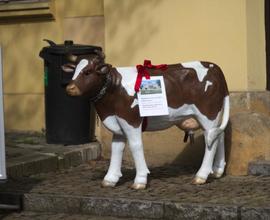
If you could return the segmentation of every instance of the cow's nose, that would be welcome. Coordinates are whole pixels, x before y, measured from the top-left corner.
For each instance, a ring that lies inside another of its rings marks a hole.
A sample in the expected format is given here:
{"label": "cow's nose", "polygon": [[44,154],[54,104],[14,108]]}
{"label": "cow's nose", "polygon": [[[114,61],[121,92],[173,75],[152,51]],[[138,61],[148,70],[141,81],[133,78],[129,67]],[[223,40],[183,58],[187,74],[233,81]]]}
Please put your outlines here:
{"label": "cow's nose", "polygon": [[67,93],[72,96],[79,96],[81,93],[77,86],[73,83],[72,83],[68,85],[67,84],[66,91]]}
{"label": "cow's nose", "polygon": [[67,90],[69,90],[67,91],[74,90],[76,86],[74,85],[76,84],[70,84],[67,86]]}

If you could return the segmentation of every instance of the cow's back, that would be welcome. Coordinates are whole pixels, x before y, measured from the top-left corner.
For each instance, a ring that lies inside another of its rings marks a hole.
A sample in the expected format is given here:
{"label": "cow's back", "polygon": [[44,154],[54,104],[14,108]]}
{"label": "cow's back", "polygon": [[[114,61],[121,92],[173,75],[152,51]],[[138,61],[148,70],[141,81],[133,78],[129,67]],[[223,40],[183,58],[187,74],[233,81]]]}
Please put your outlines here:
{"label": "cow's back", "polygon": [[[162,75],[164,78],[165,87],[167,95],[168,106],[171,108],[176,109],[186,104],[193,104],[198,108],[201,113],[211,120],[216,118],[218,113],[222,110],[224,97],[228,95],[227,85],[222,70],[216,64],[209,62],[195,61],[191,62],[167,65],[169,66],[166,70],[154,69],[147,69],[151,76],[157,76]],[[126,67],[122,68],[116,68],[118,73],[122,76],[122,85],[128,93],[128,95],[133,97],[135,93],[134,87],[137,75],[136,67]]]}
{"label": "cow's back", "polygon": [[221,111],[223,104],[224,97],[228,95],[228,91],[226,82],[223,74],[220,68],[214,63],[196,61],[185,63],[172,65],[168,65],[167,70],[163,71],[157,70],[153,70],[149,69],[151,75],[163,75],[166,89],[168,104],[170,108],[178,108],[186,104],[193,104],[199,109],[201,113],[207,116],[207,118],[212,120],[216,118],[217,114]]}

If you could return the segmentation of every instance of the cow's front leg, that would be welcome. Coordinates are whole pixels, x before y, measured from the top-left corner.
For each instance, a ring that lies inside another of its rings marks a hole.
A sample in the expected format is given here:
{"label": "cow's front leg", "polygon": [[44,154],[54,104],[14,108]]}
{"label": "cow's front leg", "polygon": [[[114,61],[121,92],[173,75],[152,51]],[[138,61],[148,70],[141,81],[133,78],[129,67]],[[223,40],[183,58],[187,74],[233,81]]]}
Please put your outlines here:
{"label": "cow's front leg", "polygon": [[119,119],[119,122],[125,133],[128,140],[128,142],[134,161],[136,169],[136,176],[133,184],[130,188],[137,189],[145,189],[147,184],[147,176],[150,172],[148,168],[145,160],[143,148],[142,137],[141,124],[139,127],[135,128],[127,123],[124,119]]}
{"label": "cow's front leg", "polygon": [[102,185],[104,187],[114,187],[119,180],[119,179],[122,175],[121,170],[122,161],[123,153],[126,141],[126,139],[124,135],[116,134],[114,134],[112,140],[111,152],[111,156],[110,165],[107,173],[103,180]]}

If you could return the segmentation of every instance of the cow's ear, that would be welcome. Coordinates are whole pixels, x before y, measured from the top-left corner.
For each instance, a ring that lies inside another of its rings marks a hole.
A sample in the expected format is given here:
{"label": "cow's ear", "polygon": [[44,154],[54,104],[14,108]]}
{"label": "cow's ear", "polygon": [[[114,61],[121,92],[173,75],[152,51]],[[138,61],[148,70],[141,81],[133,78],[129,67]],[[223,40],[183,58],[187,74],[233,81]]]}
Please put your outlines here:
{"label": "cow's ear", "polygon": [[76,66],[70,63],[68,63],[61,66],[61,67],[64,72],[69,73],[74,72]]}

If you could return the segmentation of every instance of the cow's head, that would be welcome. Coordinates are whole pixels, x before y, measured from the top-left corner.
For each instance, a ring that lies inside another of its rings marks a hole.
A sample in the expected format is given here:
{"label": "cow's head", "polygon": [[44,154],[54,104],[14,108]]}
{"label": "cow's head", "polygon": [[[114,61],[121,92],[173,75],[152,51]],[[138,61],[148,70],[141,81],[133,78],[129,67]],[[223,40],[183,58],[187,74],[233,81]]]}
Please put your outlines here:
{"label": "cow's head", "polygon": [[63,71],[69,73],[74,73],[72,79],[66,87],[66,91],[69,95],[74,96],[86,96],[91,98],[97,95],[100,90],[106,81],[106,76],[110,70],[110,65],[104,63],[104,59],[105,57],[103,53],[99,51],[95,51],[97,53],[86,56],[79,56],[69,55],[67,59],[71,62],[62,66]]}

